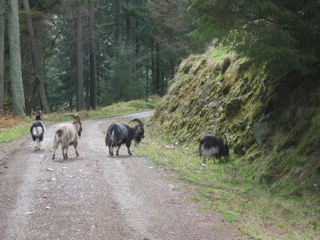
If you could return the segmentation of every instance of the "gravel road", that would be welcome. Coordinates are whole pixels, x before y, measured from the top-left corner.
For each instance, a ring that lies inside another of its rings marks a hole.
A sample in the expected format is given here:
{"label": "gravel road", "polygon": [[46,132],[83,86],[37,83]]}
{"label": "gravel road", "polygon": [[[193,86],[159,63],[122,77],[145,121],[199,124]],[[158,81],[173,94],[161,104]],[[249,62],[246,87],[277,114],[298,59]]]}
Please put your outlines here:
{"label": "gravel road", "polygon": [[[192,190],[183,187],[181,182],[173,180],[174,174],[159,168],[146,158],[135,156],[133,147],[133,155],[128,157],[125,145],[120,149],[120,156],[109,157],[107,148],[104,142],[105,132],[110,122],[119,121],[126,122],[135,117],[141,118],[153,115],[153,110],[124,116],[104,119],[83,121],[83,130],[78,149],[80,156],[76,157],[73,147],[69,149],[69,159],[62,161],[61,148],[57,151],[56,160],[52,162],[52,142],[54,132],[58,124],[48,125],[41,151],[34,151],[35,145],[30,136],[23,137],[0,145],[0,239],[4,240],[37,239],[83,239],[87,240],[104,239],[136,239],[140,240],[171,239],[191,240],[200,239],[246,239],[240,232],[237,227],[226,221],[213,211],[199,211],[201,205],[187,197]],[[145,141],[148,141],[147,131]]]}

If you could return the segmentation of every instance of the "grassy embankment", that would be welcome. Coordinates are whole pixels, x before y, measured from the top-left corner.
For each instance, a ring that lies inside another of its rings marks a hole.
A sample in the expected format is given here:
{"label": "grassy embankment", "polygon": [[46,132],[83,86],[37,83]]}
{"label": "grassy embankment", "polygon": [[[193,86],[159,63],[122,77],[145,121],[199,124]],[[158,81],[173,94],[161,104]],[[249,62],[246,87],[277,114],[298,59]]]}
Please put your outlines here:
{"label": "grassy embankment", "polygon": [[[320,233],[319,161],[320,141],[319,142],[320,108],[318,103],[319,89],[316,79],[301,79],[290,76],[281,82],[270,79],[264,74],[263,69],[254,69],[246,59],[227,53],[225,48],[211,48],[203,54],[191,56],[183,61],[163,100],[150,121],[154,122],[146,130],[146,144],[142,144],[135,151],[148,156],[161,166],[175,171],[180,179],[186,180],[186,187],[195,187],[198,191],[198,195],[189,197],[196,201],[202,202],[204,207],[217,210],[227,219],[241,224],[241,229],[252,237],[260,239],[319,239]],[[198,139],[207,131],[219,136],[226,135],[231,149],[231,157],[227,163],[221,162],[203,164],[197,153]],[[257,143],[254,134],[254,127],[256,123],[269,123],[269,132]]]}

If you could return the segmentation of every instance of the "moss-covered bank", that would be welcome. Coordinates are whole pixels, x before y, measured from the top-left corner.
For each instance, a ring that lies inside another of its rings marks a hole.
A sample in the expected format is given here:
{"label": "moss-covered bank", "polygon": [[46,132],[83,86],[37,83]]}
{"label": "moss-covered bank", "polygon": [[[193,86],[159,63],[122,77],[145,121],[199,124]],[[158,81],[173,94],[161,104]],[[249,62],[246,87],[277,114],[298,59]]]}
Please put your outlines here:
{"label": "moss-covered bank", "polygon": [[211,47],[203,55],[193,55],[182,62],[161,104],[156,111],[153,120],[165,134],[173,138],[177,141],[197,146],[199,138],[206,133],[212,133],[219,136],[226,135],[231,151],[232,161],[236,162],[248,178],[264,183],[272,185],[274,190],[281,190],[288,194],[302,194],[306,191],[319,192],[320,186],[320,132],[319,79],[302,79],[295,76],[289,76],[281,82],[271,79],[263,73],[263,69],[256,70],[249,61],[234,54],[227,53],[227,49],[221,47],[216,49]]}

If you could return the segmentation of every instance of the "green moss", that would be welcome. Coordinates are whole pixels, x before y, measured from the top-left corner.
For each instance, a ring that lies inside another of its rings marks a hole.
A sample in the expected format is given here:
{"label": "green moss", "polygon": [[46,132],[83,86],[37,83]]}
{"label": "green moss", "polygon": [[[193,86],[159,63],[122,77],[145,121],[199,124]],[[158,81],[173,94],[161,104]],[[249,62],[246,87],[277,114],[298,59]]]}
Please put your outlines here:
{"label": "green moss", "polygon": [[[288,175],[299,180],[303,175],[307,180],[300,183],[293,181],[296,187],[303,188],[302,184],[310,186],[315,182],[320,182],[319,160],[318,159],[320,144],[318,131],[320,123],[317,88],[310,90],[310,106],[305,106],[308,101],[308,95],[304,95],[299,101],[300,88],[287,89],[286,85],[278,86],[273,80],[268,78],[263,68],[258,69],[248,60],[235,55],[230,55],[226,47],[210,48],[203,55],[193,56],[181,65],[179,70],[160,106],[156,111],[153,120],[159,123],[159,127],[163,129],[165,135],[196,147],[201,136],[206,133],[211,133],[221,136],[226,135],[235,161],[240,163],[244,173],[247,177],[263,184],[273,185],[280,189],[286,189],[286,182]],[[259,144],[255,143],[253,126],[256,122],[269,122],[271,131]],[[184,69],[186,65],[190,66],[188,75]]]}

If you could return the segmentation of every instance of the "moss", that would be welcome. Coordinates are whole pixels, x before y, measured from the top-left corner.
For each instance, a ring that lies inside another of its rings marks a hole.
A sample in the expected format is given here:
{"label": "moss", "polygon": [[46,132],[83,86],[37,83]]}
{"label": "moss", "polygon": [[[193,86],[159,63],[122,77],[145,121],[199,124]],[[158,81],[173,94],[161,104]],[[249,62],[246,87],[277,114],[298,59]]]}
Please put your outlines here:
{"label": "moss", "polygon": [[[153,121],[157,121],[164,134],[181,142],[188,142],[192,147],[196,147],[201,136],[206,133],[212,133],[219,136],[227,135],[231,151],[234,156],[233,161],[241,163],[241,171],[247,177],[263,184],[271,184],[286,189],[286,180],[290,177],[300,179],[303,175],[307,180],[300,183],[294,181],[296,185],[294,189],[301,188],[302,184],[317,182],[320,174],[318,157],[320,146],[318,129],[320,124],[320,107],[318,103],[318,85],[307,91],[297,87],[288,89],[286,84],[280,85],[267,77],[263,68],[257,69],[249,60],[230,53],[226,47],[212,48],[202,55],[194,55],[182,62],[175,78],[171,83],[166,95],[154,114]],[[255,143],[253,128],[254,123],[268,120],[272,132],[259,144]],[[305,92],[311,92],[309,101]],[[301,92],[305,93],[302,98],[297,98]]]}

